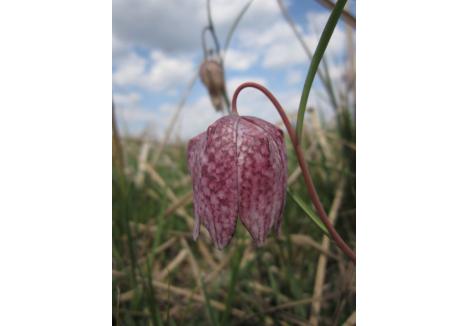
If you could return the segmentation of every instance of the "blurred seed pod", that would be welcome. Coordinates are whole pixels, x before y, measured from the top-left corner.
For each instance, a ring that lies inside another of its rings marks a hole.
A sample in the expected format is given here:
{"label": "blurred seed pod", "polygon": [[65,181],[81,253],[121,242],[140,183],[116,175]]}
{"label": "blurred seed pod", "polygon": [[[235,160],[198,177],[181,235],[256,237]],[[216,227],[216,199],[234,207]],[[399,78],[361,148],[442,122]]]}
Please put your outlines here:
{"label": "blurred seed pod", "polygon": [[224,73],[223,69],[221,65],[217,60],[213,59],[205,59],[205,61],[201,64],[199,72],[200,78],[207,89],[211,100],[212,104],[217,111],[223,111],[225,106],[224,98],[225,94],[225,86]]}

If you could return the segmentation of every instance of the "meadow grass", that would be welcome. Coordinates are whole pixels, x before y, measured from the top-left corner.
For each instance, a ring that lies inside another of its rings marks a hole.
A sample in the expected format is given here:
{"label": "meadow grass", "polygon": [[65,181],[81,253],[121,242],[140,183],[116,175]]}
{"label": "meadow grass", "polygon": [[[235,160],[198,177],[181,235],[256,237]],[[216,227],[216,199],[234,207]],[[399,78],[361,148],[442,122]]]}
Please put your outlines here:
{"label": "meadow grass", "polygon": [[[193,213],[191,181],[186,164],[186,143],[165,144],[161,152],[160,143],[142,139],[120,139],[125,168],[113,165],[113,241],[112,245],[113,263],[113,323],[120,325],[306,325],[314,324],[329,325],[344,323],[355,311],[355,268],[350,262],[311,220],[300,206],[288,195],[280,237],[269,236],[267,244],[257,249],[240,222],[237,226],[236,234],[231,243],[224,251],[216,250],[204,229],[196,242],[192,239]],[[353,115],[348,108],[335,111],[335,119],[326,123],[320,121],[317,112],[308,112],[304,129],[303,146],[311,173],[324,206],[336,223],[337,230],[351,247],[355,248],[355,163],[355,125]],[[289,190],[312,208],[301,175],[297,173],[297,164],[291,144],[287,143],[290,170]]]}
{"label": "meadow grass", "polygon": [[[176,121],[197,77],[195,76],[182,96],[166,134],[160,142],[149,140],[145,137],[120,139],[117,128],[113,132],[113,267],[113,323],[117,325],[355,325],[355,266],[324,233],[309,198],[291,144],[287,138],[288,166],[288,193],[280,237],[270,235],[264,247],[256,247],[241,223],[237,223],[236,233],[230,245],[222,251],[215,249],[207,231],[202,227],[198,241],[192,239],[193,217],[192,186],[186,163],[187,144],[183,142],[169,142]],[[333,112],[333,119],[321,119],[321,108],[308,109],[303,121],[302,145],[310,172],[324,207],[338,232],[350,247],[355,249],[356,229],[356,151],[354,39],[352,30],[348,29],[347,40],[348,44],[347,69],[344,83],[337,83],[330,76],[326,57],[318,68],[319,79]],[[290,25],[308,56],[312,59],[312,53],[297,31],[284,6],[278,1],[285,19]],[[225,50],[236,26],[252,2],[248,2],[238,15],[226,41]]]}

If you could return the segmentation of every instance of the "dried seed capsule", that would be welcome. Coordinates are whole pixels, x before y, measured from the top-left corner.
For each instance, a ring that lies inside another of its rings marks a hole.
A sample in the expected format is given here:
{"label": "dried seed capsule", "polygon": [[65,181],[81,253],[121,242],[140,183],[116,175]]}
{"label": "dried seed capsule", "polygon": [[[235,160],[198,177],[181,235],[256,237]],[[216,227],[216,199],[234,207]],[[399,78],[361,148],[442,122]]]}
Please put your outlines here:
{"label": "dried seed capsule", "polygon": [[207,59],[201,64],[199,72],[200,78],[207,89],[213,106],[214,106],[217,111],[223,111],[225,104],[224,100],[225,88],[224,72],[222,67],[220,63],[214,59]]}

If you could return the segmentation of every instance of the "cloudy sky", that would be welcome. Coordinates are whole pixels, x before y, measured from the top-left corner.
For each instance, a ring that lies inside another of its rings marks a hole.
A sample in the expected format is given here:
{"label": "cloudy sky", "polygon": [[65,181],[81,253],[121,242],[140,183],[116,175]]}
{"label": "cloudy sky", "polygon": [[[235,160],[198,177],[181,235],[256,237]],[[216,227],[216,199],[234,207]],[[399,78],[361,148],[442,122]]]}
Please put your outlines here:
{"label": "cloudy sky", "polygon": [[[176,109],[181,96],[196,73],[203,56],[201,41],[201,31],[207,23],[206,0],[113,0],[113,92],[119,128],[123,134],[139,135],[146,130],[154,137],[162,137]],[[305,52],[282,16],[276,0],[255,0],[238,25],[225,58],[226,77],[229,95],[233,94],[236,86],[245,81],[256,81],[268,87],[288,111],[295,112],[299,104],[302,88],[309,62]],[[214,111],[202,83],[198,78],[177,121],[173,137],[187,139],[203,131],[221,115]],[[329,15],[329,11],[312,0],[291,0],[284,2],[310,48],[315,49],[319,35]],[[248,0],[212,0],[212,16],[222,47],[234,19]],[[279,118],[275,110],[263,96],[255,90],[248,89],[242,92],[238,102],[238,109],[241,114],[257,116],[275,123]],[[326,53],[332,77],[338,82],[342,79],[347,46],[345,25],[340,23],[335,31]],[[328,105],[320,84],[316,79],[309,102],[326,113]],[[355,1],[350,1],[350,11],[354,12]]]}

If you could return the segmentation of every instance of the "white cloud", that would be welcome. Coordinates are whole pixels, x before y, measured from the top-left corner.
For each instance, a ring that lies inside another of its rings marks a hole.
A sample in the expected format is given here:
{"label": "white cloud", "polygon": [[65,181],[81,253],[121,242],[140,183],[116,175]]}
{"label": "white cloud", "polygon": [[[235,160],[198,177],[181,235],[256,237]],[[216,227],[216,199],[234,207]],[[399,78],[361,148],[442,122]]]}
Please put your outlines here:
{"label": "white cloud", "polygon": [[204,95],[194,102],[193,104],[186,108],[184,110],[180,120],[180,129],[179,134],[182,139],[188,139],[195,136],[204,131],[208,128],[208,126],[214,122],[222,116],[222,114],[217,112],[214,110],[208,97]]}
{"label": "white cloud", "polygon": [[158,91],[165,90],[170,92],[184,84],[192,77],[195,71],[194,66],[191,59],[180,57],[168,56],[160,51],[153,51],[148,59],[138,55],[135,53],[131,53],[121,60],[116,65],[116,70],[113,75],[113,80],[116,85],[123,86],[130,86],[135,85],[149,90]]}
{"label": "white cloud", "polygon": [[152,121],[156,121],[159,115],[155,112],[136,107],[132,108],[120,107],[116,107],[116,111],[119,121],[124,121],[127,123],[136,123],[134,122],[147,124]]}
{"label": "white cloud", "polygon": [[[158,48],[168,53],[188,53],[201,52],[201,31],[207,24],[206,0],[118,0],[113,0],[113,35],[129,48],[136,46],[152,49]],[[218,34],[222,43],[235,18],[249,0],[211,0],[212,17]],[[259,25],[267,25],[277,19],[278,7],[275,1],[267,0],[255,0],[242,20],[240,27],[254,28]]]}
{"label": "white cloud", "polygon": [[113,98],[115,105],[115,110],[118,127],[123,135],[129,134],[135,136],[139,136],[145,126],[147,126],[152,122],[158,120],[158,113],[154,110],[142,108],[140,104],[141,96],[138,92],[133,92],[123,93],[117,92],[113,94]]}
{"label": "white cloud", "polygon": [[[237,15],[250,0],[215,0],[211,2],[212,6],[212,15],[215,24],[230,26]],[[275,1],[265,0],[255,0],[243,18],[243,26],[253,24],[257,26],[259,22],[268,21],[272,18],[277,15],[279,11],[277,3]],[[201,1],[205,4],[205,0]]]}
{"label": "white cloud", "polygon": [[130,53],[119,62],[116,70],[113,75],[113,82],[118,85],[126,85],[137,84],[141,83],[141,78],[145,72],[145,58],[141,57],[134,53]]}
{"label": "white cloud", "polygon": [[308,58],[300,44],[295,37],[291,28],[283,19],[278,12],[278,19],[273,25],[267,26],[257,26],[257,28],[243,29],[239,37],[240,42],[245,47],[262,54],[262,66],[266,68],[282,68],[286,66],[296,65],[307,62]]}
{"label": "white cloud", "polygon": [[[131,123],[139,123],[138,128],[151,122],[156,137],[161,137],[165,132],[177,107],[177,98],[171,103],[158,104],[160,100],[156,99],[153,105],[159,107],[152,109],[140,106],[140,100],[145,99],[143,90],[156,91],[165,96],[179,93],[186,85],[197,69],[194,58],[202,53],[200,35],[202,29],[206,24],[206,0],[113,0],[113,82],[117,91],[128,90],[114,95],[119,118]],[[296,113],[302,90],[301,84],[305,77],[309,60],[290,27],[284,20],[276,2],[272,0],[255,0],[243,18],[235,33],[225,60],[228,93],[231,97],[235,88],[245,81],[254,81],[273,88],[274,94],[287,111]],[[221,115],[213,110],[205,89],[196,86],[180,114],[173,136],[186,140],[203,131]],[[259,90],[245,89],[238,100],[239,112],[244,115],[253,115],[274,123],[281,119],[269,101]],[[212,0],[212,13],[222,46],[226,35],[237,14],[249,0]],[[297,27],[313,52],[329,13],[320,14],[313,12],[306,15],[306,23]],[[334,33],[326,53],[332,78],[340,80],[343,68],[334,57],[343,53],[346,46],[346,35],[339,27]],[[326,107],[319,84],[315,83],[308,103],[316,107]],[[147,55],[138,54],[134,48],[141,48]],[[231,78],[233,71],[236,76]]]}
{"label": "white cloud", "polygon": [[265,78],[258,76],[247,75],[243,75],[241,76],[237,76],[233,78],[229,78],[227,82],[227,87],[228,93],[232,96],[236,89],[239,85],[245,82],[255,82],[267,87],[267,82]]}
{"label": "white cloud", "polygon": [[258,25],[254,27],[250,28],[244,28],[240,33],[239,39],[243,45],[244,43],[246,47],[252,47],[258,49],[286,39],[292,42],[294,35],[290,27],[283,20],[279,12],[278,11],[277,19],[275,23],[271,25],[264,26]]}
{"label": "white cloud", "polygon": [[292,45],[290,40],[289,42],[280,43],[276,43],[269,46],[265,52],[264,59],[262,63],[263,67],[268,68],[272,68],[281,69],[285,67],[305,63],[308,61],[308,58],[301,46],[297,43],[292,43]]}
{"label": "white cloud", "polygon": [[[183,107],[178,119],[178,122],[172,134],[171,139],[180,138],[187,140],[206,130],[210,124],[211,124],[222,116],[222,114],[215,111],[212,106],[208,96],[204,95]],[[174,104],[163,104],[158,110],[158,119],[156,123],[157,136],[162,137],[169,126],[173,116],[176,112],[176,108]]]}
{"label": "white cloud", "polygon": [[228,52],[224,60],[225,66],[228,69],[243,71],[247,70],[255,64],[258,58],[258,54],[254,51],[242,50],[243,51],[231,48]]}
{"label": "white cloud", "polygon": [[[277,110],[271,102],[263,93],[256,89],[250,88],[245,88],[239,96],[237,105],[239,114],[246,116],[254,116],[262,119],[282,127],[284,126]],[[300,90],[288,91],[273,92],[273,94],[277,99],[287,114],[294,112],[296,112],[300,98],[301,92]]]}
{"label": "white cloud", "polygon": [[115,63],[116,59],[123,57],[121,56],[124,55],[128,49],[127,50],[127,45],[123,42],[114,34],[113,33],[112,40],[112,48],[113,60]]}
{"label": "white cloud", "polygon": [[[264,26],[260,25],[249,28],[242,28],[239,32],[239,40],[242,46],[258,53],[262,58],[261,65],[266,68],[282,69],[291,66],[308,63],[309,59],[290,26],[286,23],[278,10],[276,23]],[[319,31],[322,31],[329,16],[328,13],[313,13],[307,14],[307,23],[304,29],[300,25],[295,25],[311,51],[315,51],[319,38]],[[337,27],[333,34],[326,52],[327,57],[334,57],[338,54],[342,53],[346,45],[346,36],[343,28]]]}
{"label": "white cloud", "polygon": [[[139,100],[137,94],[115,94],[114,98],[116,102],[118,119],[125,125],[140,124],[139,129],[128,130],[133,134],[141,132],[145,126],[151,126],[152,136],[161,139],[164,135],[176,111],[176,103],[167,103],[154,110],[143,109],[139,107]],[[224,115],[214,110],[209,99],[205,94],[183,106],[171,137],[171,141],[178,139],[186,141],[204,131],[213,123]],[[251,88],[245,88],[239,96],[237,103],[239,114],[246,116],[254,116],[266,120],[283,128],[282,120],[275,108],[266,96],[258,90]],[[288,113],[296,113],[301,94],[300,89],[272,92]],[[231,95],[237,86],[246,81],[254,81],[263,85],[268,86],[263,78],[252,76],[246,76],[232,79],[227,83]],[[317,107],[321,100],[316,91],[311,92],[311,105]],[[290,121],[294,123],[294,114]]]}
{"label": "white cloud", "polygon": [[[213,108],[209,99],[206,95],[202,95],[194,101],[186,105],[182,110],[179,117],[177,125],[172,135],[172,140],[179,138],[187,140],[207,130],[208,126],[224,115],[216,112]],[[278,122],[280,118],[275,109],[266,97],[260,91],[250,88],[243,90],[238,99],[238,106],[239,114],[254,116],[264,119],[273,123]],[[161,137],[165,132],[175,112],[175,106],[172,104],[164,104],[158,110],[158,119],[157,123],[158,137]],[[231,95],[237,86],[246,81],[254,81],[266,86],[266,81],[262,78],[251,76],[246,76],[232,79],[228,83],[228,88]],[[282,94],[277,98],[283,102],[289,94]]]}
{"label": "white cloud", "polygon": [[[208,126],[224,115],[215,111],[208,97],[203,92],[203,95],[185,105],[180,113],[176,127],[172,135],[172,140],[179,138],[187,140],[206,130]],[[252,115],[259,116],[256,112],[259,106],[258,103],[264,99],[262,94],[254,90],[246,89],[239,98],[238,102],[239,112],[244,115]],[[168,103],[160,106],[157,111],[158,117],[156,123],[157,137],[161,137],[165,133],[176,110],[176,105],[172,103]],[[246,81],[254,81],[266,86],[265,79],[253,76],[243,76],[234,78],[229,80],[227,86],[231,96],[237,86]],[[267,115],[271,115],[271,111]]]}
{"label": "white cloud", "polygon": [[[248,10],[242,18],[241,22],[238,26],[233,38],[236,38],[240,35],[242,30],[254,30],[261,26],[270,26],[278,19],[280,12],[276,1],[268,0],[255,0],[251,5]],[[214,0],[212,3],[212,14],[214,23],[221,39],[224,40],[227,33],[231,27],[236,17],[248,2],[250,0]]]}
{"label": "white cloud", "polygon": [[[310,12],[306,14],[307,20],[307,32],[309,47],[314,50],[318,42],[320,34],[323,30],[329,17],[329,12],[321,13]],[[325,55],[332,57],[332,58],[338,55],[343,53],[346,48],[346,34],[344,29],[342,25],[337,25],[334,31],[327,48]]]}
{"label": "white cloud", "polygon": [[151,55],[152,61],[152,65],[144,83],[146,83],[148,88],[158,90],[172,88],[185,83],[191,78],[194,73],[194,67],[192,60],[184,58],[169,57],[158,51],[153,51]]}
{"label": "white cloud", "polygon": [[346,73],[346,67],[343,63],[339,63],[335,61],[332,61],[329,65],[329,70],[330,78],[336,83],[343,81]]}
{"label": "white cloud", "polygon": [[305,75],[302,71],[296,70],[291,70],[291,69],[287,71],[286,76],[286,83],[289,85],[294,85],[292,86],[299,84],[299,83],[304,81],[305,77]]}
{"label": "white cloud", "polygon": [[199,32],[203,26],[204,1],[175,0],[175,1],[134,0],[130,1],[126,0],[113,0],[113,33],[121,40],[131,46],[137,46],[144,47],[149,49],[158,47],[165,51],[174,52],[186,51],[192,49],[200,44]]}
{"label": "white cloud", "polygon": [[114,93],[113,98],[115,105],[116,115],[119,121],[125,122],[125,124],[135,122],[142,123],[146,123],[150,120],[155,118],[155,113],[149,110],[145,110],[140,107],[141,94],[134,92],[128,93]]}
{"label": "white cloud", "polygon": [[113,99],[115,103],[116,106],[121,107],[119,106],[127,107],[139,105],[138,104],[141,98],[140,94],[135,92],[131,92],[129,93],[114,93],[113,95]]}

